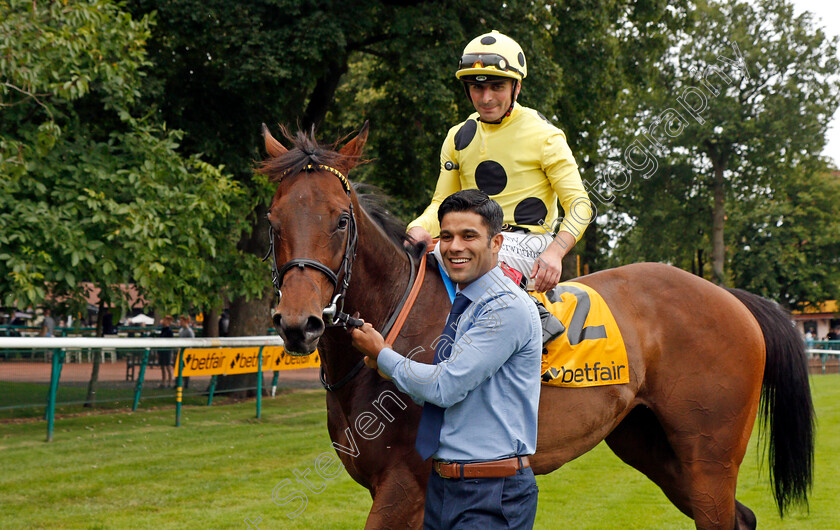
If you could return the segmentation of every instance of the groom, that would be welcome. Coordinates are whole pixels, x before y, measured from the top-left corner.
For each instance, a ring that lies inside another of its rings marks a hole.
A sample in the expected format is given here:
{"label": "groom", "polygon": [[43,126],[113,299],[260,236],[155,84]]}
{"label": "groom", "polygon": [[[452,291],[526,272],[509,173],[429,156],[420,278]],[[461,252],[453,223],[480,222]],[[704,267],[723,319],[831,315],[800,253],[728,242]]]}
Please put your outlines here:
{"label": "groom", "polygon": [[424,405],[415,447],[423,459],[433,457],[433,469],[427,487],[423,528],[434,529],[471,527],[498,528],[532,528],[535,519],[538,490],[528,459],[536,450],[542,338],[538,311],[525,292],[504,275],[498,264],[498,254],[504,236],[501,232],[503,213],[501,207],[480,190],[462,190],[444,199],[437,213],[441,225],[440,248],[448,275],[459,286],[446,326],[436,344],[434,364],[417,363],[392,350],[379,333],[368,323],[352,331],[353,345],[367,356],[365,363],[391,378],[399,389]]}

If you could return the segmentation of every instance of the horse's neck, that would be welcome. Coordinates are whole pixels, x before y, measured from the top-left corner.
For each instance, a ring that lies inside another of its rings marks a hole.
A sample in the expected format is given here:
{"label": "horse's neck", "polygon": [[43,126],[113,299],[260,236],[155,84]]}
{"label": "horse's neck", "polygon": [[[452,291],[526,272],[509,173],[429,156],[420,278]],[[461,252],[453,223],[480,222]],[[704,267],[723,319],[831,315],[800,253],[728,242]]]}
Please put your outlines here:
{"label": "horse's neck", "polygon": [[[406,254],[392,242],[387,237],[365,213],[357,218],[358,242],[356,257],[353,264],[350,285],[345,297],[343,311],[353,317],[357,312],[359,317],[372,324],[377,330],[381,330],[393,312],[398,311],[398,307],[410,280],[410,261]],[[349,333],[339,329],[328,331],[322,339],[322,355],[327,382],[333,385],[350,372],[362,358],[362,354],[352,347]]]}
{"label": "horse's neck", "polygon": [[410,261],[406,252],[394,244],[374,223],[366,214],[359,219],[359,239],[356,262],[353,271],[353,276],[347,296],[346,311],[358,311],[363,319],[380,331],[392,314],[399,309],[399,304],[404,295],[411,277],[410,267],[414,265]]}

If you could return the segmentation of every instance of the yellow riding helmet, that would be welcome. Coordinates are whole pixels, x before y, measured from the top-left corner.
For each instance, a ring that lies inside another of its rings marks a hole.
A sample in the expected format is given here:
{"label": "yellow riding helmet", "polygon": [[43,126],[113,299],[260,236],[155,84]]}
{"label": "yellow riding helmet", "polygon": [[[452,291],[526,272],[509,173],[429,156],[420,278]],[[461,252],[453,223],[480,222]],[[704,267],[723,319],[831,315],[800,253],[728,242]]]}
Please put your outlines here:
{"label": "yellow riding helmet", "polygon": [[459,69],[455,72],[456,78],[460,79],[465,76],[478,76],[473,79],[482,82],[481,75],[511,78],[520,81],[526,77],[527,69],[525,57],[521,47],[511,38],[493,29],[490,33],[483,34],[470,41],[464,49],[459,65]]}

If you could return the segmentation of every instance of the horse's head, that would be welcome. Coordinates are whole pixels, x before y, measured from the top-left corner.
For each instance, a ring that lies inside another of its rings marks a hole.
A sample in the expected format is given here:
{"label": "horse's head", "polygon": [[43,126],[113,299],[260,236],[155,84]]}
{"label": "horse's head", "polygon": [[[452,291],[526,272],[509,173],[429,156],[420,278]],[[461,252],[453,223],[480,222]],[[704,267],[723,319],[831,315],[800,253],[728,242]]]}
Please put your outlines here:
{"label": "horse's head", "polygon": [[367,122],[358,135],[338,151],[320,147],[311,136],[299,132],[294,138],[284,130],[285,136],[295,144],[288,150],[263,127],[265,146],[270,158],[263,162],[261,170],[278,184],[269,209],[268,218],[271,228],[271,252],[274,287],[280,299],[273,316],[275,326],[284,341],[287,352],[293,355],[307,355],[313,352],[326,326],[336,316],[336,304],[340,305],[349,283],[356,250],[358,202],[347,178],[348,171],[357,164],[368,133]]}

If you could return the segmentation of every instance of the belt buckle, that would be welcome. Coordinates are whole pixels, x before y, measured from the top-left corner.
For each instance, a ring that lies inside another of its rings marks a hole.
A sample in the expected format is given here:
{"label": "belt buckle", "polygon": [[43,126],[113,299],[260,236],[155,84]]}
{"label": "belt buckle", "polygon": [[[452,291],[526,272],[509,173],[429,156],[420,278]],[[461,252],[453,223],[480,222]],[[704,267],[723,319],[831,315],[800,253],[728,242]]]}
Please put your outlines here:
{"label": "belt buckle", "polygon": [[433,465],[434,470],[439,476],[440,477],[447,480],[453,480],[453,477],[449,477],[442,474],[441,471],[442,466],[445,465],[452,464],[450,463],[445,463],[437,461],[435,461]]}

